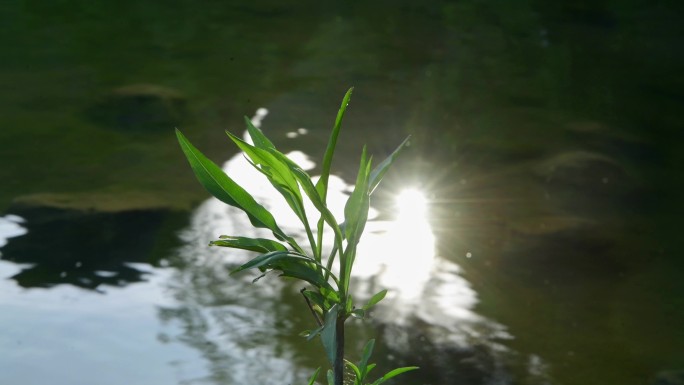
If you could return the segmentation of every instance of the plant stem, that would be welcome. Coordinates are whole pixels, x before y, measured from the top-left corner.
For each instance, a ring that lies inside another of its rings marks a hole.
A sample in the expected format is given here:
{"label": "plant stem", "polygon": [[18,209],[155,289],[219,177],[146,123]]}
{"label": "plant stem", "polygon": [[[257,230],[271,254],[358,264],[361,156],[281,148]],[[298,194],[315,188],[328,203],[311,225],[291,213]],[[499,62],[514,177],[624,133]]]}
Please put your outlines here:
{"label": "plant stem", "polygon": [[344,379],[344,339],[345,327],[344,325],[345,321],[345,317],[342,313],[337,319],[336,324],[336,351],[335,360],[333,368],[334,376],[334,385],[343,385]]}

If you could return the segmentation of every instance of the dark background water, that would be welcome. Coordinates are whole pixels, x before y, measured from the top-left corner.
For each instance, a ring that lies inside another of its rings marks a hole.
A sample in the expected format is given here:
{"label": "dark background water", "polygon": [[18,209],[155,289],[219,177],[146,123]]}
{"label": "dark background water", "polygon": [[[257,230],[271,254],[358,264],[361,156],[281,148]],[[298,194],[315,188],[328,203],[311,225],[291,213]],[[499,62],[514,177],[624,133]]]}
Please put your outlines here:
{"label": "dark background water", "polygon": [[[7,1],[0,4],[0,163],[0,211],[24,217],[27,234],[9,239],[0,250],[6,281],[2,286],[4,340],[24,346],[0,357],[2,383],[30,383],[46,362],[42,357],[77,339],[78,355],[97,356],[110,345],[95,332],[77,337],[63,323],[91,323],[88,301],[102,302],[98,327],[116,334],[118,317],[128,300],[146,311],[147,318],[129,325],[159,345],[144,356],[178,355],[165,361],[139,359],[130,377],[148,383],[233,383],[235,367],[261,372],[261,366],[242,366],[230,352],[264,346],[292,365],[262,357],[265,366],[291,374],[289,381],[299,381],[317,364],[318,350],[291,336],[307,323],[296,310],[302,303],[285,289],[273,299],[250,289],[255,309],[275,308],[273,315],[258,313],[262,334],[238,343],[227,336],[236,333],[231,311],[233,282],[215,262],[197,262],[188,240],[176,235],[191,224],[190,213],[208,196],[195,181],[175,141],[172,128],[179,127],[212,158],[222,162],[235,154],[222,130],[241,131],[243,117],[264,106],[270,111],[265,126],[282,150],[300,150],[319,160],[341,97],[348,86],[356,86],[335,165],[339,175],[351,181],[362,143],[380,158],[410,133],[413,143],[375,200],[381,215],[392,217],[390,197],[404,185],[418,185],[428,194],[438,257],[455,264],[479,298],[473,312],[503,326],[513,338],[491,344],[473,336],[467,345],[445,343],[454,332],[446,326],[441,338],[425,337],[435,326],[423,320],[400,326],[372,322],[352,333],[405,339],[382,344],[383,368],[398,362],[419,364],[424,370],[407,376],[404,383],[649,384],[666,370],[684,370],[684,286],[679,227],[683,159],[680,150],[684,72],[682,4],[675,1],[567,1],[295,2],[164,2]],[[59,365],[80,374],[57,384],[105,381],[78,359],[65,358]],[[101,359],[114,367],[131,365],[121,358],[149,345],[142,344]],[[160,294],[147,303],[135,294],[161,280]],[[62,332],[58,339],[31,343],[28,336]],[[304,126],[309,134],[292,141],[286,134]],[[54,298],[81,300],[78,307]]]}

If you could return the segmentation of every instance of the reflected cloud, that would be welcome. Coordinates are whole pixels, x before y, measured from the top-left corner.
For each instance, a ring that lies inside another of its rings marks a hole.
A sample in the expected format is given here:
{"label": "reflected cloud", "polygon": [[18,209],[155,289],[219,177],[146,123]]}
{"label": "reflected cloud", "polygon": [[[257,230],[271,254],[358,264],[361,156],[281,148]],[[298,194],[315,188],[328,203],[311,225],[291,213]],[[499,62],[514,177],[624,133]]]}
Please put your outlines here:
{"label": "reflected cloud", "polygon": [[15,215],[10,214],[5,216],[0,216],[0,249],[7,244],[9,238],[12,238],[24,235],[27,233],[27,229],[21,225],[26,222],[22,217]]}

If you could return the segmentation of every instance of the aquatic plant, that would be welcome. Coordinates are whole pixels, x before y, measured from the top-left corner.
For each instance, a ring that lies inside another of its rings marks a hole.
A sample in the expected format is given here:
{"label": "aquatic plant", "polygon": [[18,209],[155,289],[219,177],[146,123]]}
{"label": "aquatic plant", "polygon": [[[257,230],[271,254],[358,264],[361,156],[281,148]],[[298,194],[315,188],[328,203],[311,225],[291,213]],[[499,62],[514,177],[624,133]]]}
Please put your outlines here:
{"label": "aquatic plant", "polygon": [[[301,222],[307,235],[308,247],[304,247],[294,238],[281,229],[273,215],[219,167],[192,145],[180,131],[176,130],[178,141],[200,183],[216,198],[243,211],[253,226],[270,230],[274,239],[252,238],[238,235],[222,236],[209,245],[241,249],[260,253],[256,257],[235,269],[232,273],[258,268],[261,274],[255,281],[271,271],[280,272],[280,276],[305,281],[310,287],[301,291],[318,327],[301,333],[309,340],[319,337],[332,368],[327,371],[328,385],[343,385],[345,364],[354,374],[353,385],[378,385],[400,374],[418,367],[397,368],[369,383],[367,377],[376,364],[368,363],[374,347],[373,339],[366,343],[358,363],[345,360],[345,323],[350,317],[363,318],[368,310],[382,300],[388,291],[383,290],[373,295],[366,304],[357,308],[350,293],[350,282],[359,242],[367,221],[370,205],[370,197],[401,150],[406,146],[408,139],[404,140],[390,156],[373,168],[364,145],[354,188],[344,207],[344,221],[340,224],[327,207],[328,184],[332,161],[344,115],[352,93],[353,87],[344,96],[323,158],[321,175],[315,184],[307,172],[275,148],[274,144],[246,117],[245,122],[253,145],[228,132],[228,136],[245,154],[252,166],[264,176],[284,199]],[[314,231],[305,207],[305,198],[311,202],[318,213]],[[334,233],[333,243],[324,249],[323,236],[326,225]],[[320,366],[309,380],[309,385],[313,385],[320,371]],[[324,250],[331,250],[325,259]]]}

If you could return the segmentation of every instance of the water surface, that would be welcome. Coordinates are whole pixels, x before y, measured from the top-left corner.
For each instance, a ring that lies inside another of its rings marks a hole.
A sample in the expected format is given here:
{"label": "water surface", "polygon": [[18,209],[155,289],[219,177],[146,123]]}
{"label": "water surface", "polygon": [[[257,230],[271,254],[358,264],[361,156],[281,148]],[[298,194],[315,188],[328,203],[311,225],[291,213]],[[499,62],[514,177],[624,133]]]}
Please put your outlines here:
{"label": "water surface", "polygon": [[[146,1],[110,3],[72,2],[9,2],[0,6],[3,19],[0,107],[0,274],[0,342],[0,383],[110,384],[164,384],[301,383],[322,361],[320,347],[295,335],[312,327],[296,287],[271,277],[251,286],[252,275],[230,277],[226,271],[248,258],[247,254],[205,247],[208,241],[223,233],[253,234],[243,217],[208,198],[194,179],[173,137],[174,126],[279,211],[284,208],[248,170],[222,130],[243,133],[242,115],[255,116],[279,148],[316,171],[342,95],[348,86],[356,86],[335,161],[335,191],[342,200],[354,176],[362,143],[380,160],[410,133],[412,145],[379,190],[357,270],[359,299],[387,286],[391,293],[369,320],[351,325],[349,346],[359,349],[367,337],[377,336],[379,368],[415,363],[423,368],[396,383],[453,384],[649,384],[662,371],[684,369],[684,289],[678,228],[681,154],[676,144],[681,138],[681,4],[674,2],[602,4],[521,2],[387,2],[331,4],[308,2],[209,3],[177,2],[172,8]],[[423,194],[426,205],[403,204],[396,201],[406,189]]]}

